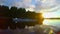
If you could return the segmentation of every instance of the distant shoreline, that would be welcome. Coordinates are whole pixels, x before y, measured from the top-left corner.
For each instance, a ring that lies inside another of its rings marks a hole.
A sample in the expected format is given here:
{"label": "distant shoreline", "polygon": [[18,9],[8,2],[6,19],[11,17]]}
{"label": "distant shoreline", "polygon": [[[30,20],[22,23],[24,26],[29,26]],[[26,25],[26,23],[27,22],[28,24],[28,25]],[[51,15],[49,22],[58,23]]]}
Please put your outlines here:
{"label": "distant shoreline", "polygon": [[60,18],[43,18],[46,19],[60,19]]}

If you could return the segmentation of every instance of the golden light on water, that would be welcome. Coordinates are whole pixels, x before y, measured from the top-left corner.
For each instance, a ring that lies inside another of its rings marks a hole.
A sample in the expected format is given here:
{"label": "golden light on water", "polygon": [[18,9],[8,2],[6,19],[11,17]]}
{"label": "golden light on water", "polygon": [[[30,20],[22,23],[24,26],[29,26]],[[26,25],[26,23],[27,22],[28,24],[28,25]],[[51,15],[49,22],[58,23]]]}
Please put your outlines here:
{"label": "golden light on water", "polygon": [[[45,18],[56,18],[53,16],[56,16],[52,13],[43,13],[42,17],[43,16]],[[48,20],[44,20],[43,23],[44,25],[48,25],[51,24],[47,22],[52,22]]]}
{"label": "golden light on water", "polygon": [[48,21],[47,23],[48,20],[44,20],[43,23],[43,24],[48,25]]}

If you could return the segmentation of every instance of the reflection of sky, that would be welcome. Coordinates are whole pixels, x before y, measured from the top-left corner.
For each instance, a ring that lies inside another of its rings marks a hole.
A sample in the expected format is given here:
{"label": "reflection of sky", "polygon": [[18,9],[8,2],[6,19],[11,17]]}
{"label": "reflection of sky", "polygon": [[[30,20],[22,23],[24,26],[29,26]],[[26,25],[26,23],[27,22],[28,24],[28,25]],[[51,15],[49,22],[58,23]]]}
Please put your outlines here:
{"label": "reflection of sky", "polygon": [[27,9],[28,10],[34,11],[33,10],[37,12],[48,12],[48,13],[52,12],[54,15],[52,16],[57,17],[55,16],[60,17],[60,0],[0,0],[0,5],[5,5],[10,6],[23,7]]}
{"label": "reflection of sky", "polygon": [[60,18],[59,20],[55,20],[51,19],[52,20],[48,19],[45,19],[43,23],[43,24],[48,25],[50,25],[60,27]]}
{"label": "reflection of sky", "polygon": [[16,22],[34,22],[38,20],[35,19],[27,19],[17,18],[13,18],[13,21]]}

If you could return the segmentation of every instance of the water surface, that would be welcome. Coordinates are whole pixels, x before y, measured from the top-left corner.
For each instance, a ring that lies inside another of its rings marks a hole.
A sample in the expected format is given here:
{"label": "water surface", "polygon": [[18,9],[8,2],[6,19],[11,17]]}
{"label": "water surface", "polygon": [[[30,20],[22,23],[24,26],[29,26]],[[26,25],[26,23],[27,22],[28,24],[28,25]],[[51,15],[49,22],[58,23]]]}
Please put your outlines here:
{"label": "water surface", "polygon": [[60,19],[45,19],[43,22],[44,25],[50,25],[60,27]]}

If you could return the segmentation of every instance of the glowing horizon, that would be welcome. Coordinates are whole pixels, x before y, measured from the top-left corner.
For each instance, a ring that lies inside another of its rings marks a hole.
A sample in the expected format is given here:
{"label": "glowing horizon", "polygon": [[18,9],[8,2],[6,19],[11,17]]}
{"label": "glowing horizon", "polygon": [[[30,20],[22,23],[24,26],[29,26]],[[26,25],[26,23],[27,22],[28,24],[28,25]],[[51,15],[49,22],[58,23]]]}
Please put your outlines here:
{"label": "glowing horizon", "polygon": [[[58,18],[59,17],[60,19],[60,0],[0,0],[0,5],[13,6],[15,6],[19,8],[19,7],[24,8],[27,10],[33,11],[39,13],[39,12],[43,12],[43,14],[44,18],[48,18],[57,17]],[[49,13],[46,13],[47,12]],[[54,13],[53,14],[53,12],[54,12]]]}
{"label": "glowing horizon", "polygon": [[49,12],[47,13],[43,13],[42,17],[43,16],[45,18],[60,18],[60,16],[58,14],[51,12],[52,13]]}

